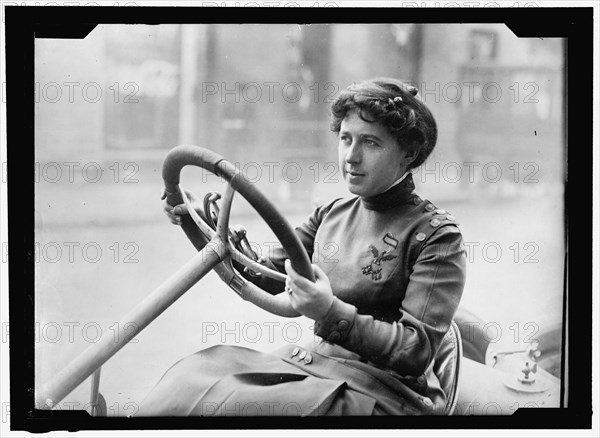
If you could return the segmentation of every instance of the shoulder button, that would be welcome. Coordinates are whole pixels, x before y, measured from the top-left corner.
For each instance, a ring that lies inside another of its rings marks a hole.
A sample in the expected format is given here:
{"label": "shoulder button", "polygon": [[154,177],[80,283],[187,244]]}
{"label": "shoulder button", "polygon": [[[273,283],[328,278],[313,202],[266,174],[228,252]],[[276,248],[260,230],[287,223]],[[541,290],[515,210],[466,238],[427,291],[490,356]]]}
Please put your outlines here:
{"label": "shoulder button", "polygon": [[441,223],[441,221],[439,219],[435,218],[430,221],[430,225],[433,227],[438,227]]}
{"label": "shoulder button", "polygon": [[436,208],[435,213],[441,215],[446,214],[446,211],[443,209],[437,209]]}
{"label": "shoulder button", "polygon": [[416,240],[420,242],[424,241],[426,237],[425,233],[424,233],[421,232],[416,234]]}
{"label": "shoulder button", "polygon": [[433,204],[430,203],[425,206],[425,210],[429,212],[433,211],[435,208]]}
{"label": "shoulder button", "polygon": [[449,213],[446,217],[448,220],[453,221],[457,218],[456,217],[450,214]]}

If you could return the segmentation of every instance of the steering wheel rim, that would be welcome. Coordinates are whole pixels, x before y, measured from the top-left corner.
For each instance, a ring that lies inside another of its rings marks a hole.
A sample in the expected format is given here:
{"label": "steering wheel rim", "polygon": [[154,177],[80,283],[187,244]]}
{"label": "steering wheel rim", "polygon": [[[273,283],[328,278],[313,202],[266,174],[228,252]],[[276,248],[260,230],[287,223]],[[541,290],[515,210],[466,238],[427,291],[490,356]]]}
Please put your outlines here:
{"label": "steering wheel rim", "polygon": [[[223,198],[224,205],[219,214],[218,226],[225,231],[229,227],[229,212],[233,191],[237,191],[248,201],[278,238],[289,257],[293,268],[299,273],[311,281],[315,281],[310,260],[301,241],[287,220],[278,212],[274,206],[235,166],[220,155],[201,146],[184,145],[173,148],[167,155],[163,163],[162,174],[167,202],[173,206],[183,203],[179,187],[181,170],[187,165],[195,165],[211,172],[227,181],[232,193]],[[214,268],[222,279],[245,300],[251,302],[261,308],[279,316],[292,317],[301,316],[292,307],[287,293],[272,295],[240,276],[231,266],[230,256]],[[200,251],[210,240],[196,225],[190,214],[182,217],[181,227],[195,248]],[[231,245],[222,231],[213,238],[219,240],[218,244]],[[229,255],[232,251],[225,251]]]}

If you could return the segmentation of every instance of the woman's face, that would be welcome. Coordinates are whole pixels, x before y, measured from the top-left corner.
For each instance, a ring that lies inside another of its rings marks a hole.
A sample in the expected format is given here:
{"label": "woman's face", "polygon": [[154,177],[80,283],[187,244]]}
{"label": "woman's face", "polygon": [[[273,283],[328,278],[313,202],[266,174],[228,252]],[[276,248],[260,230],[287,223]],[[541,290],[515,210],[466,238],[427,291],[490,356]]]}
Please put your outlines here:
{"label": "woman's face", "polygon": [[356,195],[367,197],[377,195],[387,190],[396,180],[402,176],[407,169],[409,163],[406,152],[388,130],[378,122],[370,123],[361,119],[356,111],[350,111],[342,121],[339,134],[338,153],[340,168],[344,179],[350,192]]}

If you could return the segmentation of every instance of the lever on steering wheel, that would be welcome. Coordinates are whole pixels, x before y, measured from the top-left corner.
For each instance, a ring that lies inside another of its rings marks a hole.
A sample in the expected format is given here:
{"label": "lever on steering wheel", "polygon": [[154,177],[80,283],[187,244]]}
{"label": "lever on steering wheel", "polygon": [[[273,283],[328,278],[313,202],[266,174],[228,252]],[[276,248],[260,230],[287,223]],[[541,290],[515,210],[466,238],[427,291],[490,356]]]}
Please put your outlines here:
{"label": "lever on steering wheel", "polygon": [[[230,227],[230,238],[236,249],[254,261],[258,261],[258,256],[252,249],[246,237],[247,232],[244,226],[239,225]],[[220,209],[217,202],[222,197],[218,192],[210,192],[205,195],[203,203],[203,210],[207,219],[207,224],[215,231]]]}

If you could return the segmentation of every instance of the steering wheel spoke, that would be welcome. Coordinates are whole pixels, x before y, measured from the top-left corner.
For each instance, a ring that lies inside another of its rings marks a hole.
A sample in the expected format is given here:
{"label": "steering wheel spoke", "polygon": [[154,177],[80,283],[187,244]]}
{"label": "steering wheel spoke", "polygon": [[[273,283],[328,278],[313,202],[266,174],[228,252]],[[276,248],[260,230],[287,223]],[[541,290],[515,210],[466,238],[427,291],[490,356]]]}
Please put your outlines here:
{"label": "steering wheel spoke", "polygon": [[215,231],[201,218],[193,207],[183,188],[178,183],[178,190],[183,201],[190,216],[199,229],[208,240],[214,239]]}
{"label": "steering wheel spoke", "polygon": [[232,245],[230,244],[229,237],[229,222],[231,207],[235,191],[231,185],[232,184],[228,184],[224,195],[222,199],[222,204],[218,215],[217,226],[217,234],[221,239],[227,246],[230,251],[233,249]]}
{"label": "steering wheel spoke", "polygon": [[254,261],[241,252],[235,249],[231,253],[231,258],[245,267],[252,271],[256,273],[262,274],[264,276],[281,282],[285,282],[287,276],[266,266]]}

